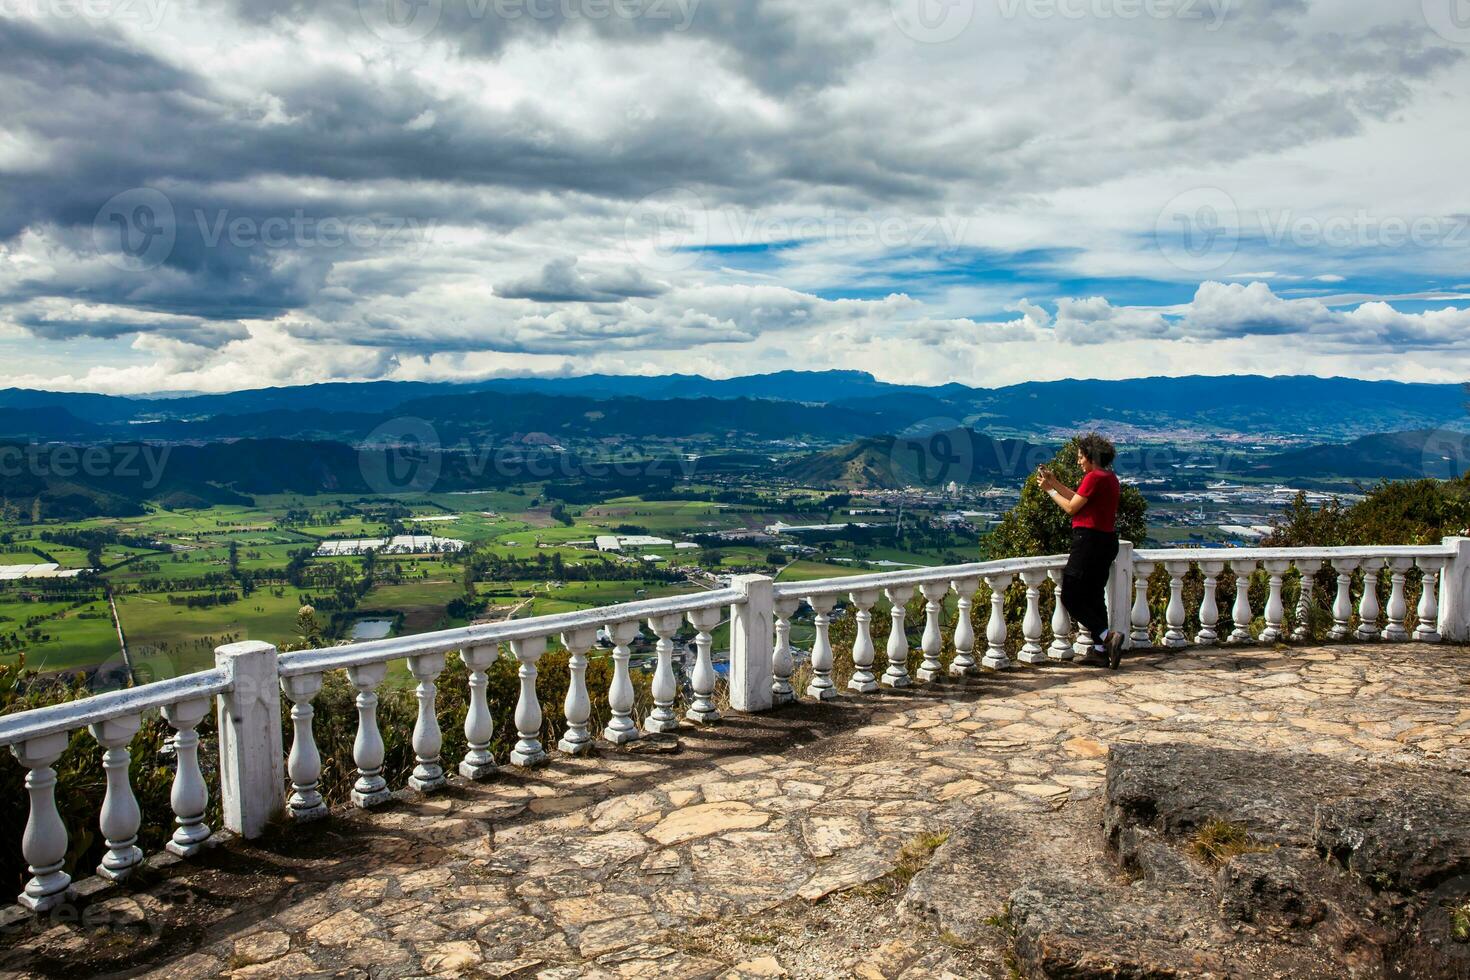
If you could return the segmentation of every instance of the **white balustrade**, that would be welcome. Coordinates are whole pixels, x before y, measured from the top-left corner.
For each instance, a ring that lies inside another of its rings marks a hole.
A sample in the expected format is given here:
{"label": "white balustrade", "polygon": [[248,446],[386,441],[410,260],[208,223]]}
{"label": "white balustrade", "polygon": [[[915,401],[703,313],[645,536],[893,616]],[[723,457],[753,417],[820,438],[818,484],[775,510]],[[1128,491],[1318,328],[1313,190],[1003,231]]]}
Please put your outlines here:
{"label": "white balustrade", "polygon": [[806,600],[812,609],[815,634],[811,653],[810,666],[813,674],[806,692],[808,696],[821,700],[830,700],[839,696],[831,678],[833,655],[829,634],[830,620],[829,615],[836,602],[836,597],[832,595],[812,595]]}
{"label": "white balustrade", "polygon": [[412,732],[411,743],[415,756],[415,767],[408,780],[410,787],[420,792],[429,793],[445,786],[447,781],[440,759],[443,741],[436,708],[437,690],[437,679],[444,669],[446,657],[444,653],[431,653],[408,658],[408,668],[416,681],[415,696],[417,707],[415,726]]}
{"label": "white balustrade", "polygon": [[1163,638],[1163,645],[1168,648],[1180,648],[1188,645],[1188,640],[1184,632],[1186,613],[1183,597],[1184,577],[1190,566],[1188,562],[1172,562],[1165,562],[1165,568],[1170,577],[1170,597],[1166,612],[1167,629]]}
{"label": "white balustrade", "polygon": [[953,635],[955,654],[949,667],[949,675],[961,678],[978,674],[978,668],[974,658],[975,636],[972,619],[974,597],[980,586],[979,578],[952,579],[950,585],[957,595],[956,623]]}
{"label": "white balustrade", "polygon": [[1072,642],[1073,624],[1063,601],[1064,593],[1064,569],[1060,567],[1048,569],[1047,575],[1053,584],[1053,605],[1050,623],[1052,639],[1047,651],[1048,660],[1066,662],[1076,658]]}
{"label": "white balustrade", "polygon": [[638,739],[642,736],[632,718],[635,698],[630,672],[630,645],[639,634],[639,624],[636,620],[608,625],[608,632],[614,644],[613,654],[614,672],[608,696],[611,717],[603,732],[603,738],[618,746]]}
{"label": "white balustrade", "polygon": [[883,686],[893,688],[911,687],[912,681],[907,665],[909,648],[905,627],[906,605],[914,593],[914,586],[895,586],[886,589],[885,593],[891,604],[891,627],[886,649],[887,667],[880,681]]}
{"label": "white balustrade", "polygon": [[799,600],[788,598],[775,600],[774,606],[776,642],[773,651],[773,674],[772,689],[773,705],[788,704],[797,698],[792,682],[795,666],[790,638],[792,618],[801,605]]}
{"label": "white balustrade", "polygon": [[691,677],[693,696],[690,708],[686,712],[686,719],[697,724],[712,724],[721,720],[721,714],[714,701],[716,677],[712,661],[712,632],[720,622],[721,610],[717,607],[689,611],[687,619],[696,632],[695,642],[696,658],[695,667]]}
{"label": "white balustrade", "polygon": [[1021,577],[1026,589],[1026,607],[1022,623],[1023,645],[1017,656],[1018,661],[1029,664],[1039,664],[1046,663],[1048,659],[1046,650],[1042,645],[1043,632],[1044,626],[1040,610],[1040,587],[1047,577],[1046,571],[1042,569],[1034,569],[1021,572]]}
{"label": "white balustrade", "polygon": [[1297,562],[1297,568],[1300,574],[1300,586],[1295,612],[1296,623],[1291,635],[1295,642],[1305,642],[1311,639],[1311,616],[1313,605],[1312,597],[1316,584],[1316,576],[1326,564],[1321,561],[1302,560]]}
{"label": "white balustrade", "polygon": [[1269,576],[1269,593],[1264,615],[1265,627],[1259,639],[1264,643],[1276,643],[1285,637],[1284,579],[1291,566],[1291,562],[1282,560],[1268,560],[1262,563]]}
{"label": "white balustrade", "polygon": [[104,749],[102,765],[105,771],[106,789],[101,811],[100,828],[108,849],[97,869],[98,874],[113,880],[125,878],[142,862],[143,854],[136,844],[141,821],[141,812],[131,787],[129,775],[130,759],[129,744],[139,729],[141,720],[137,715],[112,718],[89,726],[93,736]]}
{"label": "white balustrade", "polygon": [[1235,578],[1235,595],[1231,615],[1233,629],[1227,641],[1232,644],[1247,644],[1253,642],[1255,638],[1251,631],[1254,616],[1250,600],[1250,590],[1251,580],[1256,568],[1256,562],[1247,560],[1231,560],[1230,566]]}
{"label": "white balustrade", "polygon": [[[1150,579],[1156,568],[1155,563],[1143,561],[1134,561],[1134,600],[1130,613],[1131,639],[1133,648],[1139,650],[1152,648],[1152,613],[1149,602],[1148,592]],[[1057,578],[1059,603],[1061,591],[1060,578]]]}
{"label": "white balustrade", "polygon": [[567,729],[558,743],[558,751],[573,756],[585,755],[592,750],[592,737],[590,731],[591,703],[586,680],[588,661],[587,653],[596,642],[596,629],[588,628],[564,632],[561,636],[562,643],[569,653],[569,688],[563,706]]}
{"label": "white balustrade", "polygon": [[944,671],[940,656],[942,649],[941,617],[943,600],[947,597],[949,586],[947,582],[924,582],[920,587],[926,602],[926,622],[921,641],[923,658],[916,675],[920,681],[929,682],[942,675]]}
{"label": "white balustrade", "polygon": [[985,580],[990,592],[990,611],[986,631],[987,649],[982,661],[982,665],[996,670],[1003,670],[1012,666],[1006,649],[1008,634],[1004,611],[1005,594],[1014,578],[1010,573],[997,575],[987,576]]}
{"label": "white balustrade", "polygon": [[1353,577],[1359,563],[1357,559],[1333,558],[1330,563],[1336,574],[1337,587],[1333,609],[1334,624],[1329,634],[1330,638],[1336,640],[1345,640],[1352,636],[1352,626],[1353,606],[1351,596]]}
{"label": "white balustrade", "polygon": [[880,689],[874,672],[875,649],[871,635],[871,608],[879,600],[881,593],[876,590],[852,592],[849,597],[855,608],[855,634],[852,652],[854,671],[848,683],[849,690],[861,693],[871,693]]}
{"label": "white balustrade", "polygon": [[1203,646],[1213,646],[1220,640],[1217,628],[1219,621],[1219,611],[1217,598],[1218,578],[1226,565],[1222,562],[1202,562],[1199,567],[1203,577],[1203,595],[1199,612],[1200,629],[1196,635],[1195,644]]}
{"label": "white balustrade", "polygon": [[1358,609],[1359,624],[1354,637],[1361,642],[1371,642],[1379,639],[1381,635],[1379,622],[1381,614],[1381,608],[1378,594],[1380,573],[1385,564],[1385,559],[1372,558],[1364,560],[1361,564],[1363,572],[1363,592]]}
{"label": "white balustrade", "polygon": [[1438,595],[1439,579],[1445,564],[1444,559],[1434,558],[1417,558],[1417,563],[1422,573],[1422,591],[1416,612],[1417,624],[1413,634],[1413,639],[1420,642],[1438,643],[1442,639],[1438,629],[1439,610]]}
{"label": "white balustrade", "polygon": [[385,748],[378,725],[376,713],[378,698],[376,690],[386,676],[387,663],[375,663],[347,668],[349,680],[358,692],[355,701],[359,720],[353,747],[353,755],[358,774],[351,793],[352,802],[360,808],[370,808],[385,803],[391,795],[382,773],[385,756]]}
{"label": "white balustrade", "polygon": [[537,691],[538,663],[547,646],[547,637],[541,636],[512,640],[510,646],[518,665],[517,673],[519,689],[517,702],[513,717],[518,739],[509,757],[511,764],[521,768],[535,767],[547,762],[548,755],[540,739],[543,716]]}
{"label": "white balustrade", "polygon": [[1414,567],[1414,559],[1407,557],[1394,557],[1389,560],[1388,565],[1391,576],[1391,589],[1389,602],[1385,611],[1387,622],[1382,638],[1390,642],[1404,642],[1411,638],[1406,624],[1408,613],[1406,594],[1407,572]]}
{"label": "white balustrade", "polygon": [[68,732],[62,731],[33,738],[10,746],[12,753],[27,771],[25,783],[29,799],[29,813],[21,844],[30,877],[17,901],[32,912],[48,911],[68,899],[71,888],[71,877],[63,870],[68,847],[68,833],[56,806],[55,791],[57,776],[53,767],[69,743]]}
{"label": "white balustrade", "polygon": [[287,815],[296,822],[306,822],[326,817],[328,809],[319,790],[322,762],[313,729],[314,710],[312,702],[321,689],[324,679],[320,672],[281,677],[282,691],[292,703],[290,715],[294,732],[286,767],[291,781],[291,792],[287,802]]}
{"label": "white balustrade", "polygon": [[644,722],[643,727],[646,732],[657,733],[670,733],[678,730],[679,720],[674,709],[678,691],[672,665],[673,638],[682,624],[685,617],[679,612],[647,619],[647,627],[656,635],[656,666],[651,688],[654,705]]}
{"label": "white balustrade", "polygon": [[211,838],[211,830],[205,820],[209,796],[198,757],[199,737],[196,728],[210,712],[211,702],[208,697],[191,699],[164,706],[161,710],[163,715],[175,732],[173,740],[176,768],[170,794],[170,803],[175,815],[176,829],[165,846],[167,850],[182,857],[189,857],[199,852]]}
{"label": "white balustrade", "polygon": [[488,705],[488,670],[499,656],[498,645],[490,643],[469,646],[461,650],[460,656],[468,671],[469,700],[464,727],[467,751],[458,768],[461,776],[473,780],[484,780],[498,771],[490,749],[493,737],[493,718]]}

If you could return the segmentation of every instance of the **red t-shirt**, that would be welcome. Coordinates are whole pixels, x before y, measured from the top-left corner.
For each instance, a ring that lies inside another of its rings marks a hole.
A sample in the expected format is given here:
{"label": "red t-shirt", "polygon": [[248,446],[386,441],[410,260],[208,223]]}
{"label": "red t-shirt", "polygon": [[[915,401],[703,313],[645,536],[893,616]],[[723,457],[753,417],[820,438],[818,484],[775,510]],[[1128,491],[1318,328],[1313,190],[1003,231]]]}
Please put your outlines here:
{"label": "red t-shirt", "polygon": [[1085,474],[1076,492],[1087,499],[1087,504],[1073,517],[1072,526],[1089,528],[1104,532],[1116,532],[1115,524],[1120,494],[1120,483],[1112,472],[1094,469]]}

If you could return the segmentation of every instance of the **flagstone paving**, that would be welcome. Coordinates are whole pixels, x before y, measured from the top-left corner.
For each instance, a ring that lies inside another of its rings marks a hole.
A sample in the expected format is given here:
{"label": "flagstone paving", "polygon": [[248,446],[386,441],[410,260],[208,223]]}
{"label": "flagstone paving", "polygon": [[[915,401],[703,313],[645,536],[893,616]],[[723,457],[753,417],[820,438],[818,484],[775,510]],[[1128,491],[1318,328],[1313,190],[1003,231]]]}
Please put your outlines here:
{"label": "flagstone paving", "polygon": [[12,920],[0,929],[0,970],[55,975],[118,972],[171,978],[312,975],[548,977],[1005,977],[1003,942],[960,943],[900,907],[903,848],[983,813],[1005,814],[1017,875],[1045,864],[1086,859],[1074,851],[1098,836],[1107,746],[1131,742],[1188,742],[1433,766],[1463,774],[1470,756],[1470,652],[1455,647],[1346,645],[1321,648],[1196,650],[1138,656],[1116,673],[1070,664],[1018,669],[970,681],[785,708],[705,730],[681,729],[678,747],[652,745],[576,759],[559,757],[541,771],[513,771],[427,797],[407,794],[377,812],[351,811],[256,842],[229,841],[195,862],[164,862],[130,887],[100,890],[79,913],[66,919]]}

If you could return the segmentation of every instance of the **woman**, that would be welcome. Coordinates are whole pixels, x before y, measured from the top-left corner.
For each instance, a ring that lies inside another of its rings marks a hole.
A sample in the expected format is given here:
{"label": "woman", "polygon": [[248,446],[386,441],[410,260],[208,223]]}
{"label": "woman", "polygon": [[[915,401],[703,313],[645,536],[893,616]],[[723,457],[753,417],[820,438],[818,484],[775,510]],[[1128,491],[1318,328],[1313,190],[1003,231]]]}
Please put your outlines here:
{"label": "woman", "polygon": [[1064,605],[1075,621],[1085,627],[1094,642],[1092,662],[1102,661],[1113,670],[1118,669],[1126,637],[1124,633],[1110,631],[1106,602],[1106,590],[1119,547],[1116,520],[1121,488],[1117,478],[1110,468],[1116,456],[1115,446],[1106,438],[1095,432],[1079,437],[1077,460],[1084,474],[1081,484],[1075,490],[1064,485],[1046,465],[1038,468],[1038,480],[1043,491],[1072,518],[1071,550],[1062,580]]}

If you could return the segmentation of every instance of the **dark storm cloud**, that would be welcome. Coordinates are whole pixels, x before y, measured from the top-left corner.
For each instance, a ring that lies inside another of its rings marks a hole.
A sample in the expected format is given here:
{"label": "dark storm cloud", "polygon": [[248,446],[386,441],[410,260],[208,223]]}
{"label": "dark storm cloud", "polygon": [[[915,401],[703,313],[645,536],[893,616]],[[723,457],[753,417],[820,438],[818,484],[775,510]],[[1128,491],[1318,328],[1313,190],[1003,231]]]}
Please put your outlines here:
{"label": "dark storm cloud", "polygon": [[500,284],[496,288],[497,295],[509,299],[523,299],[546,303],[614,303],[627,298],[650,298],[666,292],[666,287],[651,281],[635,268],[586,276],[577,269],[577,258],[565,257],[548,262],[537,275]]}

